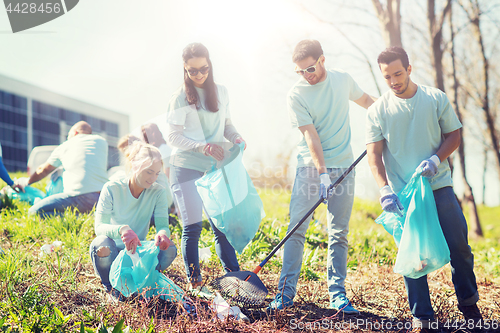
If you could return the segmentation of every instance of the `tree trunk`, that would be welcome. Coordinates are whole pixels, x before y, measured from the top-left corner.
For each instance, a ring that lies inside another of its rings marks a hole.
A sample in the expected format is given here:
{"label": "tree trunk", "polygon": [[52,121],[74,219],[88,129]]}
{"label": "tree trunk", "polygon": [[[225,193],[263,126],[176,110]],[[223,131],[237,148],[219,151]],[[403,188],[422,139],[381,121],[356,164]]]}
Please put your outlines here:
{"label": "tree trunk", "polygon": [[488,151],[489,151],[486,147],[483,152],[484,154],[484,165],[482,179],[483,186],[482,187],[482,204],[485,205],[486,186],[486,177],[487,171],[488,155]]}
{"label": "tree trunk", "polygon": [[474,35],[480,47],[483,66],[482,67],[483,76],[484,84],[484,91],[482,103],[482,108],[484,112],[489,133],[493,148],[496,159],[498,172],[500,176],[500,150],[499,143],[498,134],[497,130],[495,126],[495,120],[490,109],[489,104],[489,62],[485,52],[484,44],[480,27],[480,9],[475,7],[471,21]]}
{"label": "tree trunk", "polygon": [[451,0],[448,0],[444,8],[440,18],[436,18],[435,9],[435,0],[428,0],[428,14],[427,12],[428,24],[431,41],[431,52],[432,56],[431,60],[434,70],[434,76],[436,87],[445,92],[444,82],[444,78],[442,60],[443,56],[442,39],[442,31],[443,27],[444,19],[450,10],[451,6]]}
{"label": "tree trunk", "polygon": [[[464,187],[464,194],[463,196],[462,205],[467,204],[469,211],[469,221],[470,231],[469,235],[473,238],[478,238],[483,236],[482,230],[472,189],[467,179],[466,172],[466,168],[464,147],[463,126],[460,130],[461,134],[461,140],[458,149],[458,153],[460,164],[462,171],[462,180]],[[455,32],[453,26],[453,13],[450,7],[449,17],[451,36],[451,50],[453,85],[454,95],[453,93],[455,110],[460,122],[462,122],[462,115],[458,100],[458,91],[459,83],[457,79],[456,72],[455,52],[454,45],[455,47],[454,40]]]}
{"label": "tree trunk", "polygon": [[401,0],[387,0],[387,7],[385,10],[379,0],[372,0],[379,22],[381,29],[382,36],[387,46],[397,46],[402,47],[401,30],[401,21],[400,6]]}

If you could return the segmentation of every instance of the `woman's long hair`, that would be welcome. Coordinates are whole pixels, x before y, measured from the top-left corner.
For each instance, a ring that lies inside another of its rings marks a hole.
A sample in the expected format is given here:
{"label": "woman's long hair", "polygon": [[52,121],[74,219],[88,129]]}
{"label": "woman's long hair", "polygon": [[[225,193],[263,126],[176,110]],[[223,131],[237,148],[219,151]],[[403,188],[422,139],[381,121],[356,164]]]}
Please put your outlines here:
{"label": "woman's long hair", "polygon": [[219,110],[218,105],[217,89],[213,77],[213,67],[209,57],[208,49],[200,43],[191,43],[184,48],[182,57],[185,65],[189,59],[199,57],[206,58],[209,68],[208,77],[204,83],[205,101],[200,101],[199,95],[195,88],[192,80],[190,79],[186,69],[184,67],[184,81],[187,100],[190,105],[195,104],[198,110],[200,108],[203,102],[206,109],[212,112],[216,112]]}

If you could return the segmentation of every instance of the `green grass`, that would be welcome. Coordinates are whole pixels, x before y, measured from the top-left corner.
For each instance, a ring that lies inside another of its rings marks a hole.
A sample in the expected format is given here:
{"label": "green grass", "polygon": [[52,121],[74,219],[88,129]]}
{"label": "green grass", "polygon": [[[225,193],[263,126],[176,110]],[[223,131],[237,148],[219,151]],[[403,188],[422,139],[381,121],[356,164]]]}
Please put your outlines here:
{"label": "green grass", "polygon": [[[124,322],[119,320],[132,314],[117,312],[99,303],[91,302],[100,284],[94,279],[87,248],[94,237],[93,226],[93,214],[76,215],[69,211],[62,217],[53,217],[45,220],[27,215],[28,204],[13,201],[11,209],[3,209],[0,213],[0,245],[6,252],[0,259],[0,330],[11,332],[39,332],[43,331],[58,332],[74,331],[91,332],[115,325],[119,333]],[[377,202],[356,199],[350,222],[348,264],[349,271],[353,272],[374,264],[382,267],[391,267],[395,261],[397,249],[391,236],[373,220],[382,212]],[[252,243],[247,246],[239,258],[243,269],[252,270],[279,242],[286,234],[289,219],[288,212],[290,193],[274,193],[269,190],[259,190],[267,215]],[[475,257],[477,279],[500,283],[500,223],[499,219],[500,207],[480,207],[479,213],[486,238],[470,242]],[[305,281],[325,281],[326,243],[326,208],[322,204],[316,212],[307,232],[301,279]],[[210,246],[212,253],[210,260],[204,267],[211,267],[221,273],[213,242],[213,236],[206,223],[200,241],[200,247]],[[63,247],[51,255],[40,255],[40,248],[45,244],[51,243],[56,240],[63,241]],[[282,260],[278,253],[265,267],[266,274],[279,274]],[[171,226],[173,238],[179,249],[181,234],[180,225]],[[146,332],[152,328],[149,321],[140,328],[134,328],[136,332]],[[37,187],[43,189],[45,184],[41,182]],[[151,230],[149,238],[155,234]]]}

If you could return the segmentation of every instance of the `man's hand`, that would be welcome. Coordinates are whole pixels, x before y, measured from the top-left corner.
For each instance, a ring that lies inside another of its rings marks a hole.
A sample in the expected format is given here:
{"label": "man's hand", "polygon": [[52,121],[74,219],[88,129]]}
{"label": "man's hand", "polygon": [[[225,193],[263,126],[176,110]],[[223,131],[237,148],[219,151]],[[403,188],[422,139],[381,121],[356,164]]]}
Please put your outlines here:
{"label": "man's hand", "polygon": [[438,167],[441,161],[437,155],[434,155],[430,157],[430,158],[423,161],[420,164],[417,168],[417,171],[420,167],[422,169],[422,173],[421,174],[423,177],[430,178],[434,177],[437,173],[438,171]]}
{"label": "man's hand", "polygon": [[332,196],[333,192],[332,190],[328,190],[330,186],[332,183],[330,179],[330,177],[328,173],[322,173],[320,176],[320,182],[319,199],[323,199],[323,203],[327,204],[329,198]]}
{"label": "man's hand", "polygon": [[133,255],[136,251],[137,246],[142,246],[142,245],[138,237],[134,231],[127,225],[120,228],[121,239],[125,245],[127,251],[131,251]]}
{"label": "man's hand", "polygon": [[389,186],[390,185],[387,185],[380,189],[381,199],[380,197],[380,202],[382,207],[385,212],[394,213],[402,217],[403,215],[402,210],[403,212],[404,208],[396,194],[395,194]]}
{"label": "man's hand", "polygon": [[167,236],[167,235],[161,232],[160,232],[155,235],[155,246],[159,246],[160,248],[160,250],[164,251],[168,249],[171,243],[171,241]]}
{"label": "man's hand", "polygon": [[[29,178],[27,177],[21,177],[23,178],[15,179],[14,178],[14,183],[12,187],[14,190],[18,189],[22,191],[23,192],[25,192],[25,187],[29,185]],[[18,192],[17,190],[16,192]]]}
{"label": "man's hand", "polygon": [[217,161],[219,161],[223,160],[224,156],[224,149],[219,145],[212,143],[208,143],[203,147],[203,152],[206,156],[210,156],[214,157]]}

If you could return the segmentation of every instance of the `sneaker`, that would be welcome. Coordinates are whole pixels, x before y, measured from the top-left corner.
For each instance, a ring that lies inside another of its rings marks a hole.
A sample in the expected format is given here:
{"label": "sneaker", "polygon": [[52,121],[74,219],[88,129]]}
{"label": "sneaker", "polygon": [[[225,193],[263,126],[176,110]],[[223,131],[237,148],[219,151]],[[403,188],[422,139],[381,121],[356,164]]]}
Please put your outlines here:
{"label": "sneaker", "polygon": [[236,319],[240,321],[248,322],[249,324],[250,320],[244,313],[240,312],[237,317]]}
{"label": "sneaker", "polygon": [[472,320],[474,324],[474,328],[471,332],[482,332],[481,328],[484,323],[483,322],[483,318],[477,304],[476,304],[468,306],[464,306],[458,305],[458,308],[462,313],[466,321],[466,322],[470,322],[470,320]]}
{"label": "sneaker", "polygon": [[280,310],[282,310],[293,305],[293,300],[287,296],[281,293],[278,293],[272,302],[271,302],[267,308],[267,311]]}
{"label": "sneaker", "polygon": [[215,294],[210,291],[206,286],[197,286],[199,287],[191,288],[190,291],[191,296],[200,298],[208,300],[211,300],[215,298]]}
{"label": "sneaker", "polygon": [[110,292],[109,291],[106,298],[107,302],[116,304],[120,302],[124,302],[126,298],[121,294],[121,292],[113,288]]}
{"label": "sneaker", "polygon": [[348,298],[343,294],[332,300],[330,304],[330,308],[341,312],[345,314],[359,314],[359,311],[354,308]]}
{"label": "sneaker", "polygon": [[184,300],[182,306],[183,304],[183,307],[189,316],[196,317],[197,315],[196,308],[194,304],[189,300]]}
{"label": "sneaker", "polygon": [[412,321],[413,330],[409,331],[412,333],[437,333],[442,331],[440,330],[438,326],[437,328],[433,328],[437,322],[433,319],[422,319],[422,320],[415,317],[414,317]]}
{"label": "sneaker", "polygon": [[478,304],[476,304],[468,306],[464,306],[458,305],[459,310],[463,313],[464,316],[466,321],[472,320],[476,321],[484,319],[483,318],[477,305]]}

